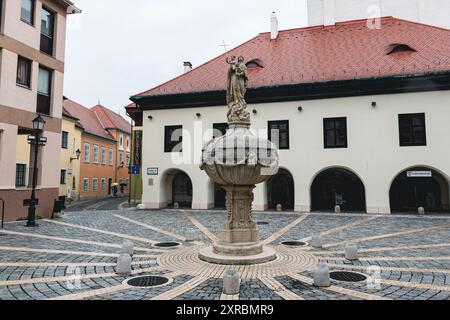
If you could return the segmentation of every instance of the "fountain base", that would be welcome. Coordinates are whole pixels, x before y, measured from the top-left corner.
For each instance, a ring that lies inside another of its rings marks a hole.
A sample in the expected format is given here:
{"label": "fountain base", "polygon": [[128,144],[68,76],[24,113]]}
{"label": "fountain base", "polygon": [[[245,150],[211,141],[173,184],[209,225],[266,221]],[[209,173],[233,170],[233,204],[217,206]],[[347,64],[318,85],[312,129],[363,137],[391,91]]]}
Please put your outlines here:
{"label": "fountain base", "polygon": [[249,244],[225,245],[217,243],[212,246],[200,250],[199,254],[199,258],[203,261],[210,263],[224,265],[252,265],[261,264],[273,261],[277,258],[276,251],[270,247],[266,247],[261,244]]}

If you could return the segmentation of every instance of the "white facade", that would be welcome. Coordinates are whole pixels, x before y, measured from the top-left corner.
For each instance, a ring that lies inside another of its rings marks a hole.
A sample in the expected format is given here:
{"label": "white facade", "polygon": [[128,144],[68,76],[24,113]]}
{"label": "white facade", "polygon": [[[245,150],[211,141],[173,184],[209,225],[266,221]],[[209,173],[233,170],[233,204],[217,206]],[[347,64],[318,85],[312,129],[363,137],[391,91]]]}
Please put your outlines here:
{"label": "white facade", "polygon": [[[441,174],[447,187],[443,189],[442,201],[448,209],[450,195],[448,189],[450,173],[450,127],[448,123],[450,116],[450,91],[426,92],[383,95],[249,105],[249,111],[257,110],[257,114],[252,113],[252,128],[267,137],[268,121],[281,120],[290,120],[290,150],[280,150],[281,167],[289,171],[294,179],[295,188],[295,211],[309,212],[311,208],[311,186],[316,176],[328,168],[345,168],[359,177],[365,188],[367,213],[387,214],[391,213],[389,194],[392,182],[401,172],[414,167],[424,167],[432,169]],[[206,174],[199,169],[202,144],[210,140],[212,133],[204,134],[206,130],[211,130],[214,123],[226,123],[226,106],[167,110],[143,111],[144,146],[143,153],[143,208],[162,208],[171,203],[171,180],[175,171],[182,170],[191,178],[193,189],[192,209],[206,209],[214,207],[214,186]],[[427,134],[427,146],[415,147],[400,147],[398,114],[425,113]],[[324,149],[323,118],[346,117],[348,132],[348,148],[338,149]],[[173,125],[182,125],[184,130],[183,139],[183,155],[185,163],[174,162],[174,157],[180,156],[180,153],[164,153],[164,127]],[[264,210],[268,207],[267,184],[260,184],[255,190],[254,210]],[[158,168],[158,175],[147,175],[147,168]],[[377,102],[376,107],[372,106],[372,102]]]}
{"label": "white facade", "polygon": [[378,17],[389,16],[447,28],[450,28],[450,1],[446,0],[308,0],[308,18],[310,26],[323,25],[333,25],[337,22]]}

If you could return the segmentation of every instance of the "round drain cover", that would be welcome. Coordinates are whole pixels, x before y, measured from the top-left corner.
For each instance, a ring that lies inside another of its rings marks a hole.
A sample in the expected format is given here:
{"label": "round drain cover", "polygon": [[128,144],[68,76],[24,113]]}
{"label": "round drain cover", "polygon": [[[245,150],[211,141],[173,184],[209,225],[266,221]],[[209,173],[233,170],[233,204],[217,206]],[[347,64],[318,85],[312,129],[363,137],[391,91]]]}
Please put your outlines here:
{"label": "round drain cover", "polygon": [[165,248],[174,247],[180,246],[180,244],[176,242],[162,242],[154,244],[155,247],[161,247]]}
{"label": "round drain cover", "polygon": [[127,281],[127,284],[134,287],[151,287],[160,286],[165,284],[169,282],[169,279],[164,277],[156,276],[141,276],[143,277],[139,277],[131,279]]}
{"label": "round drain cover", "polygon": [[304,246],[308,245],[304,242],[298,241],[284,241],[286,242],[282,242],[281,244],[287,246],[298,247]]}
{"label": "round drain cover", "polygon": [[346,282],[359,282],[364,281],[368,278],[365,275],[353,272],[339,271],[335,271],[330,273],[330,278],[334,280]]}

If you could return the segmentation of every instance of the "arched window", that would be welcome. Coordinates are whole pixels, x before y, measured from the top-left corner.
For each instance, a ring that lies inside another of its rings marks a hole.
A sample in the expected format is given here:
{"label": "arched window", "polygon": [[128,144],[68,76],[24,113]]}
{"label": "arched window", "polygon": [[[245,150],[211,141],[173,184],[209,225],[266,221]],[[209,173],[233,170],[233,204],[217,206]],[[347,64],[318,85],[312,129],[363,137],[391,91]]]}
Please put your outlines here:
{"label": "arched window", "polygon": [[252,60],[246,63],[247,68],[251,69],[256,68],[263,68],[263,66],[260,60],[259,59],[256,59]]}
{"label": "arched window", "polygon": [[389,51],[387,55],[391,55],[391,54],[403,52],[415,52],[417,51],[408,45],[407,44],[395,43],[390,46]]}

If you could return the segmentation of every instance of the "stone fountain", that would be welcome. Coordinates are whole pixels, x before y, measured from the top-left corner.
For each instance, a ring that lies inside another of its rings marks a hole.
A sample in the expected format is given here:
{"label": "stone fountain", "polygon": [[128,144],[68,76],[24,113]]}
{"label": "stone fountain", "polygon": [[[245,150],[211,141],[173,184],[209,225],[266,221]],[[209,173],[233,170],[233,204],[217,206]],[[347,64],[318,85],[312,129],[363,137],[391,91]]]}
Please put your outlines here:
{"label": "stone fountain", "polygon": [[253,191],[257,184],[265,182],[278,172],[279,166],[279,155],[276,146],[268,140],[257,137],[250,131],[250,114],[247,110],[245,96],[248,79],[248,73],[243,57],[231,57],[226,60],[229,66],[227,95],[229,131],[223,136],[212,140],[205,147],[202,154],[201,170],[204,170],[213,181],[224,189],[226,193],[226,207],[228,215],[220,236],[220,240],[211,246],[200,251],[199,259],[212,263],[230,265],[245,265],[265,263],[276,259],[276,252],[272,248],[266,247],[260,242],[257,224],[252,219]]}

